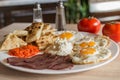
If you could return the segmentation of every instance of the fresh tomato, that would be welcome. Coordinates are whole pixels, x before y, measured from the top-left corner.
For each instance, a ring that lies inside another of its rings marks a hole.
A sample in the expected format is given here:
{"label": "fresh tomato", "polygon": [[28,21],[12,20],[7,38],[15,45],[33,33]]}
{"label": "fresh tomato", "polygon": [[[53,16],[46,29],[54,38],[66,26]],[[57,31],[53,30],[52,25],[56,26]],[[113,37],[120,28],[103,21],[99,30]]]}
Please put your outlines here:
{"label": "fresh tomato", "polygon": [[90,18],[85,18],[81,19],[77,26],[78,26],[78,31],[83,31],[93,33],[98,33],[98,32],[100,29],[101,23],[97,18],[93,17],[88,17]]}
{"label": "fresh tomato", "polygon": [[120,42],[120,22],[113,22],[109,23],[106,23],[103,28],[102,31],[103,35],[109,36],[111,39],[117,42]]}

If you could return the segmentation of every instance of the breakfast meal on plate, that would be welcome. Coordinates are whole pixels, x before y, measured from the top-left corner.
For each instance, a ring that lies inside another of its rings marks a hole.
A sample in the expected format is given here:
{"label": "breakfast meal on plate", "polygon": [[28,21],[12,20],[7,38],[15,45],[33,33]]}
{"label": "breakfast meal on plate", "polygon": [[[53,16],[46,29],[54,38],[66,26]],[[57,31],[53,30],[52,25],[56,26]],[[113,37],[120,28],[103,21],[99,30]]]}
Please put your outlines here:
{"label": "breakfast meal on plate", "polygon": [[23,30],[16,30],[8,34],[5,38],[0,47],[0,50],[3,51],[7,51],[7,52],[10,57],[9,56],[6,60],[10,65],[28,68],[35,69],[50,69],[57,70],[69,68],[73,67],[75,65],[81,65],[94,64],[107,60],[111,57],[111,51],[109,50],[110,40],[108,37],[100,35],[96,35],[92,36],[88,34],[86,37],[83,32],[71,31],[56,31],[50,24],[42,23],[32,23],[32,24]]}

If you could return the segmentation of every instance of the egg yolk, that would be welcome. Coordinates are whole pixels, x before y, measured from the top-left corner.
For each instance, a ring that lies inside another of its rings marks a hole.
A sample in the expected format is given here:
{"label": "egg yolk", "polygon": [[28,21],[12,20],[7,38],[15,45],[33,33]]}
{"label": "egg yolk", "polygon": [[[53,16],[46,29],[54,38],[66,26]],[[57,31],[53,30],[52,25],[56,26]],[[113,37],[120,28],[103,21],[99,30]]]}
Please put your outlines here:
{"label": "egg yolk", "polygon": [[95,42],[91,41],[88,43],[89,47],[91,47],[95,45]]}
{"label": "egg yolk", "polygon": [[89,42],[82,42],[80,45],[80,47],[84,48],[89,47],[93,47],[95,44],[95,42],[91,41]]}
{"label": "egg yolk", "polygon": [[69,32],[65,32],[59,35],[61,39],[62,37],[64,39],[65,37],[68,41],[72,36],[73,38],[73,34]]}
{"label": "egg yolk", "polygon": [[88,47],[88,43],[86,42],[82,42],[80,45],[80,47],[84,48]]}
{"label": "egg yolk", "polygon": [[80,49],[80,54],[84,55],[93,54],[95,53],[93,52],[97,51],[93,48],[86,48],[81,50]]}

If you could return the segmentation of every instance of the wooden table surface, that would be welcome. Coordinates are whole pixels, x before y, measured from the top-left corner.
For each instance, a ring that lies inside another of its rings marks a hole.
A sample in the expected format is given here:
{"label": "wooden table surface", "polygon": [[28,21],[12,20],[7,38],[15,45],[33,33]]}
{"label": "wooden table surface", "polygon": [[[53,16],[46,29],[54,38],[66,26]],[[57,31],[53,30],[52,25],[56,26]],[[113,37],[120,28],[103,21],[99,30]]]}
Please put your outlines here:
{"label": "wooden table surface", "polygon": [[[11,69],[10,69],[6,67],[1,64],[0,65],[0,80],[120,80],[120,54],[115,60],[108,64],[98,68],[91,70],[83,72],[74,73],[70,74],[55,75],[51,75],[35,74],[29,73],[18,71]],[[31,24],[29,23],[14,23],[4,28],[0,29],[0,41],[4,39],[3,38],[4,35],[9,33],[10,32],[11,32],[16,29],[23,29],[29,25]],[[67,28],[70,30],[77,30],[76,25],[72,24],[68,25],[67,24]]]}

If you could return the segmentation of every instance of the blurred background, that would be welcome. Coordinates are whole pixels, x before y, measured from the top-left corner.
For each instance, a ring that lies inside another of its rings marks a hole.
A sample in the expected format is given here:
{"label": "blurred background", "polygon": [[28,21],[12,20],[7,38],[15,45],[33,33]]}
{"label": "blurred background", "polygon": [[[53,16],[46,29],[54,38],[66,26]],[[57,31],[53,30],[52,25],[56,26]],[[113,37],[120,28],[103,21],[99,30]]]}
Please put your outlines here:
{"label": "blurred background", "polygon": [[[33,8],[35,7],[35,3],[37,2],[41,4],[42,9],[43,17],[44,22],[49,23],[55,23],[56,9],[57,2],[60,0],[0,0],[0,28],[1,28],[15,22],[32,22],[33,18]],[[111,21],[119,21],[120,19],[120,0],[63,0],[64,2],[66,18],[66,22],[69,23],[76,23],[82,18],[92,16],[97,17],[103,23],[105,23]]]}

